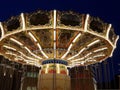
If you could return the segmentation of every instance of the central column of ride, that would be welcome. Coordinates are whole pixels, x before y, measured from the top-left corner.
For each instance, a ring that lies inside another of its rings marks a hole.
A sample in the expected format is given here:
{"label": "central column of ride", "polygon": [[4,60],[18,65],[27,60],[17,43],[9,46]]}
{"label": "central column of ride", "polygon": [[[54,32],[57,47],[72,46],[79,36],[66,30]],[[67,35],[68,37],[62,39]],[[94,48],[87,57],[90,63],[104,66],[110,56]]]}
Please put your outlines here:
{"label": "central column of ride", "polygon": [[56,60],[46,60],[42,62],[42,66],[40,71],[39,73],[38,90],[71,90],[70,79],[69,72],[66,66],[67,64],[67,62],[62,60],[58,60],[54,59]]}

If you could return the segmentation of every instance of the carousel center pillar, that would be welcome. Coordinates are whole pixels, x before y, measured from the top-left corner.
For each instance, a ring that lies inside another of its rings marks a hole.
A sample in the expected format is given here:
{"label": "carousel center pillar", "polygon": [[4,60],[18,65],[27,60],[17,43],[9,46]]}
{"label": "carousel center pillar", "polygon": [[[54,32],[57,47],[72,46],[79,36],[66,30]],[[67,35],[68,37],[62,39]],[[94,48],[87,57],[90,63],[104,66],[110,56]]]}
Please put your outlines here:
{"label": "carousel center pillar", "polygon": [[47,61],[43,61],[41,70],[39,71],[38,86],[38,90],[71,90],[70,79],[70,78],[67,67],[66,64],[67,66],[67,62],[60,60],[45,60]]}

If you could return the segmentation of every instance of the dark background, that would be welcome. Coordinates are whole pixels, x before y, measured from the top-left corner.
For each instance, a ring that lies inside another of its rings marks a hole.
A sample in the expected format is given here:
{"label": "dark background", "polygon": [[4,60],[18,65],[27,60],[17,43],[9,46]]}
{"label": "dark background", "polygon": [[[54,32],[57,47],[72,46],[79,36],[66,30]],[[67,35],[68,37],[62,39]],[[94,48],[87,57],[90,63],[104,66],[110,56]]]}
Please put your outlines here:
{"label": "dark background", "polygon": [[[43,10],[55,10],[53,9],[64,11],[70,10],[81,13],[90,14],[90,15],[95,17],[99,17],[104,21],[108,23],[111,23],[115,30],[115,33],[118,35],[120,35],[120,5],[119,0],[2,0],[0,3],[0,21],[2,22],[8,19],[12,16],[14,16],[18,15],[22,12],[32,12],[40,9]],[[119,72],[120,66],[119,67],[120,61],[120,40],[118,40],[117,47],[114,52],[113,57],[106,60],[110,63],[109,66],[110,72],[112,75],[113,76],[119,74],[120,74],[120,70]]]}

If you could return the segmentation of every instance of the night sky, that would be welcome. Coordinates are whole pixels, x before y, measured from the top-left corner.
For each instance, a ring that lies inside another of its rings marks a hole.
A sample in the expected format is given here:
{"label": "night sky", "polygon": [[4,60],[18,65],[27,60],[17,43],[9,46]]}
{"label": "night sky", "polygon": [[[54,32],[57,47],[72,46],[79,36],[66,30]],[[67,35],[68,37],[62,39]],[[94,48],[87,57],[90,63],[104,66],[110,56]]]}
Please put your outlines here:
{"label": "night sky", "polygon": [[[64,11],[71,10],[77,12],[86,14],[90,14],[90,15],[95,17],[99,17],[104,21],[112,24],[115,30],[115,33],[118,35],[120,35],[120,7],[119,0],[2,0],[0,3],[0,21],[2,22],[8,19],[12,16],[14,16],[18,15],[22,12],[32,12],[40,9],[43,10],[55,10],[53,9]],[[112,62],[114,69],[114,73],[116,74],[120,73],[118,64],[120,64],[120,40],[118,40],[117,48],[114,52],[113,57],[108,59],[114,61]]]}

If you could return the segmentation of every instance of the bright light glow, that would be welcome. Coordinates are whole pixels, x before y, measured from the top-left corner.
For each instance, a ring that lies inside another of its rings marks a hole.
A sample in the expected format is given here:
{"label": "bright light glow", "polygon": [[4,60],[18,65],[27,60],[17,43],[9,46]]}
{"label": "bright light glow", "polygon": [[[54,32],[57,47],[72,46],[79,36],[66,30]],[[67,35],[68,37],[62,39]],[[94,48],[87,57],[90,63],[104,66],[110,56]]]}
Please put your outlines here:
{"label": "bright light glow", "polygon": [[116,45],[119,38],[119,37],[118,35],[115,41],[115,45],[114,43],[116,49]]}
{"label": "bright light glow", "polygon": [[54,50],[56,50],[56,42],[54,42]]}
{"label": "bright light glow", "polygon": [[54,30],[54,58],[56,58],[56,30]]}
{"label": "bright light glow", "polygon": [[84,48],[82,49],[77,53],[80,54],[87,48]]}
{"label": "bright light glow", "polygon": [[83,61],[81,63],[83,66],[85,62]]}
{"label": "bright light glow", "polygon": [[53,25],[54,31],[54,58],[56,58],[56,10],[54,10],[54,27]]}
{"label": "bright light glow", "polygon": [[86,32],[87,31],[87,27],[89,18],[89,14],[87,14],[84,27],[84,31]]}
{"label": "bright light glow", "polygon": [[84,57],[72,60],[71,62],[79,61],[83,60],[88,57],[88,56],[92,54],[91,52],[87,54],[84,56]]}
{"label": "bright light glow", "polygon": [[110,56],[111,58],[113,55],[114,50],[116,47],[116,45],[119,38],[119,37],[118,35],[115,41],[115,44],[113,45],[115,45],[112,50]]}
{"label": "bright light glow", "polygon": [[80,61],[82,62],[73,62],[73,66],[75,66],[84,65],[85,61]]}
{"label": "bright light glow", "polygon": [[39,43],[37,43],[37,45],[39,49],[43,55],[44,57],[48,58],[48,57],[43,51]]}
{"label": "bright light glow", "polygon": [[21,13],[22,25],[22,29],[25,30],[25,20],[24,15],[25,14]]}
{"label": "bright light glow", "polygon": [[42,49],[39,43],[37,43],[37,45],[40,51],[42,50]]}
{"label": "bright light glow", "polygon": [[24,45],[22,43],[13,38],[10,38],[10,40],[16,43],[21,46]]}
{"label": "bright light glow", "polygon": [[84,56],[85,58],[92,54],[92,52],[89,53]]}
{"label": "bright light glow", "polygon": [[77,39],[81,36],[81,33],[79,33],[75,38],[73,41],[73,43],[75,43]]}
{"label": "bright light glow", "polygon": [[27,59],[23,60],[27,62],[27,63],[31,63],[29,62],[34,63],[34,61]]}
{"label": "bright light glow", "polygon": [[[89,60],[91,60],[96,61],[93,59],[97,57],[106,56],[103,54],[99,54],[95,56],[87,58],[88,56],[92,54],[91,52],[86,55],[84,57],[73,60],[70,62],[78,62],[78,61],[82,62],[84,59],[85,62]],[[86,59],[85,60],[85,58],[86,58]]]}
{"label": "bright light glow", "polygon": [[54,58],[56,58],[56,30],[54,30]]}
{"label": "bright light glow", "polygon": [[36,42],[37,42],[36,38],[34,36],[31,32],[28,32],[28,33],[32,39]]}
{"label": "bright light glow", "polygon": [[69,48],[68,49],[69,52],[70,50],[73,45],[74,44],[70,44]]}
{"label": "bright light glow", "polygon": [[24,47],[30,54],[31,52],[27,47]]}
{"label": "bright light glow", "polygon": [[38,61],[40,60],[29,57],[22,53],[23,52],[18,51],[18,53],[19,53],[23,56],[18,56],[18,55],[11,52],[6,52],[6,54],[15,55],[13,56],[23,58],[24,57],[33,61],[35,60]]}
{"label": "bright light glow", "polygon": [[84,61],[82,61],[80,62],[74,62],[74,64],[82,64],[80,63]]}
{"label": "bright light glow", "polygon": [[26,47],[24,47],[28,52],[36,58],[41,59],[42,59],[42,58],[38,56],[33,53]]}
{"label": "bright light glow", "polygon": [[65,57],[69,52],[68,50],[61,58],[61,59],[65,58]]}
{"label": "bright light glow", "polygon": [[[64,67],[66,67],[67,75],[69,75],[69,72],[67,66]],[[69,66],[68,65],[68,67],[69,67]]]}
{"label": "bright light glow", "polygon": [[54,30],[54,58],[56,58],[56,30]]}
{"label": "bright light glow", "polygon": [[77,52],[79,53],[67,59],[68,60],[70,60],[76,57],[82,53],[86,48],[81,49],[79,52]]}
{"label": "bright light glow", "polygon": [[54,10],[54,29],[56,29],[56,10]]}
{"label": "bright light glow", "polygon": [[5,36],[4,35],[4,31],[1,21],[0,23],[1,32],[2,36],[1,37]]}
{"label": "bright light glow", "polygon": [[96,33],[92,32],[88,30],[87,32],[94,35],[104,39],[107,40],[108,44],[109,43],[113,48],[114,46],[111,41],[103,36]]}
{"label": "bright light glow", "polygon": [[101,48],[93,51],[93,52],[97,52],[102,51],[108,49],[107,47],[103,47],[105,48]]}
{"label": "bright light glow", "polygon": [[84,59],[84,57],[80,58],[74,60],[71,60],[71,62],[80,61]]}
{"label": "bright light glow", "polygon": [[56,42],[54,42],[54,58],[56,58]]}
{"label": "bright light glow", "polygon": [[25,60],[23,57],[19,56],[14,58],[16,61],[21,60]]}
{"label": "bright light glow", "polygon": [[97,60],[93,59],[90,59],[86,60],[86,62],[95,62]]}
{"label": "bright light glow", "polygon": [[4,76],[6,76],[6,72],[4,72]]}
{"label": "bright light glow", "polygon": [[97,40],[87,45],[89,47],[101,41],[99,40]]}
{"label": "bright light glow", "polygon": [[6,52],[5,54],[13,55],[14,56],[15,56],[23,58],[20,56],[16,56],[18,55],[11,52]]}
{"label": "bright light glow", "polygon": [[56,58],[56,50],[54,50],[54,58]]}
{"label": "bright light glow", "polygon": [[56,39],[56,30],[54,30],[54,42]]}
{"label": "bright light glow", "polygon": [[87,57],[89,58],[85,59],[85,61],[93,59],[93,57]]}
{"label": "bright light glow", "polygon": [[113,55],[113,53],[115,48],[112,48],[112,50],[110,56],[111,58]]}
{"label": "bright light glow", "polygon": [[69,44],[71,45],[69,46],[67,52],[61,57],[62,59],[66,57],[66,56],[69,52],[73,44]]}
{"label": "bright light glow", "polygon": [[35,62],[28,60],[23,60],[26,61],[27,64],[30,64],[35,65]]}
{"label": "bright light glow", "polygon": [[[25,56],[22,52],[19,52],[20,54],[23,55],[23,56],[18,56],[18,55],[11,52],[6,52],[5,54],[9,54],[9,55],[12,55],[15,56],[15,59],[17,61],[17,60],[24,60],[24,61],[27,61],[27,59],[32,62],[35,62],[35,60],[37,61],[40,61],[35,59]],[[23,56],[25,57],[24,59]],[[26,58],[26,59],[25,59]]]}
{"label": "bright light glow", "polygon": [[103,56],[106,56],[103,54],[99,54],[92,57],[95,58]]}
{"label": "bright light glow", "polygon": [[59,75],[60,71],[60,65],[59,64],[55,64],[57,65],[57,72]]}
{"label": "bright light glow", "polygon": [[45,72],[47,75],[48,72],[49,64],[47,64]]}
{"label": "bright light glow", "polygon": [[106,38],[108,39],[109,37],[109,33],[112,26],[110,23],[107,30]]}
{"label": "bright light glow", "polygon": [[8,49],[16,51],[16,49],[12,47],[5,45],[3,45],[3,47]]}
{"label": "bright light glow", "polygon": [[[42,68],[42,64],[41,66],[37,61],[35,64],[35,66],[40,67]],[[41,74],[41,71],[40,72]]]}
{"label": "bright light glow", "polygon": [[22,56],[31,60],[40,61],[38,59],[32,58],[27,56],[20,51],[17,52],[20,53]]}
{"label": "bright light glow", "polygon": [[44,56],[44,57],[48,58],[48,57],[43,51],[42,49],[41,52]]}
{"label": "bright light glow", "polygon": [[40,67],[42,66],[38,63],[40,62],[34,62],[29,60],[25,61],[29,64],[35,65],[35,66]]}
{"label": "bright light glow", "polygon": [[79,33],[74,39],[68,48],[67,52],[61,57],[62,59],[65,58],[71,49],[73,45],[72,43],[76,43],[75,42],[81,35],[81,33]]}

